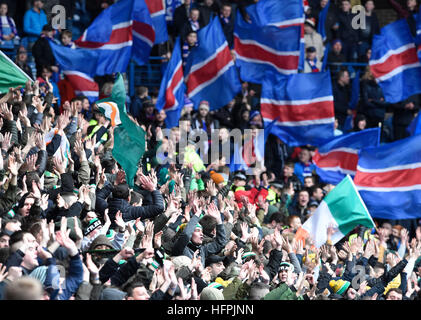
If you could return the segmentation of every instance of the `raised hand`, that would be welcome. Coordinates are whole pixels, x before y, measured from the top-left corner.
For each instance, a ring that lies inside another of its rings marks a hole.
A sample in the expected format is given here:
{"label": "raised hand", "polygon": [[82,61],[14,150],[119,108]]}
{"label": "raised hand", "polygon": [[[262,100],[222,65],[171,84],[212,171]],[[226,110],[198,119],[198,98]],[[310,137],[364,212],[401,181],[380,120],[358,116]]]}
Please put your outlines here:
{"label": "raised hand", "polygon": [[12,155],[9,156],[8,165],[8,169],[11,174],[16,177],[18,175],[18,171],[19,167],[17,162],[14,156]]}
{"label": "raised hand", "polygon": [[7,267],[1,263],[0,264],[0,283],[4,281],[3,280],[7,278],[8,274],[7,270],[6,272]]}
{"label": "raised hand", "polygon": [[0,113],[2,117],[9,121],[12,121],[13,119],[12,105],[11,107],[10,105],[10,109],[8,108],[7,103],[2,103],[0,106]]}
{"label": "raised hand", "polygon": [[216,196],[218,191],[215,184],[212,180],[209,180],[207,183],[207,190],[212,196]]}
{"label": "raised hand", "polygon": [[217,224],[221,224],[222,222],[221,215],[219,211],[214,202],[213,202],[208,206],[208,210],[207,213],[211,216],[215,218],[217,222]]}
{"label": "raised hand", "polygon": [[11,145],[11,138],[12,136],[10,132],[6,132],[3,137],[2,146],[1,148],[5,151],[7,152],[9,149]]}
{"label": "raised hand", "polygon": [[245,244],[246,243],[250,236],[248,229],[248,225],[247,222],[243,222],[240,224],[241,234],[241,242],[242,240]]}
{"label": "raised hand", "polygon": [[61,174],[65,173],[65,171],[66,167],[64,163],[60,157],[57,156],[53,158],[53,167],[56,174],[60,176]]}
{"label": "raised hand", "polygon": [[27,171],[35,171],[36,169],[36,162],[38,158],[38,154],[36,153],[27,157],[26,162]]}
{"label": "raised hand", "polygon": [[59,244],[63,247],[66,248],[70,256],[73,256],[77,254],[78,252],[77,246],[76,245],[74,241],[70,239],[69,235],[71,231],[69,228],[66,232],[58,231],[56,233],[56,239]]}
{"label": "raised hand", "polygon": [[125,232],[126,226],[122,216],[122,214],[120,210],[118,210],[115,217],[115,223],[119,228],[119,232],[121,233]]}
{"label": "raised hand", "polygon": [[285,240],[284,239],[278,230],[275,230],[273,234],[273,239],[276,244],[276,249],[280,251],[281,250]]}

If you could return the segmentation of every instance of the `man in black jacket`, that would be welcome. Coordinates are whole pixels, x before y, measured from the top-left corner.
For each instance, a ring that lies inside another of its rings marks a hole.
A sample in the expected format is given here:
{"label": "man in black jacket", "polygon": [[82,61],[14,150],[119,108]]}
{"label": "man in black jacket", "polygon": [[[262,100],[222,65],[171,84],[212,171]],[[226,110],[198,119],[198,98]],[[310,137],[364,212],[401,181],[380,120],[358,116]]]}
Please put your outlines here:
{"label": "man in black jacket", "polygon": [[219,16],[223,31],[226,38],[230,49],[233,49],[234,45],[234,35],[233,37],[234,29],[234,18],[232,14],[232,8],[230,4],[224,4],[221,9],[220,18]]}
{"label": "man in black jacket", "polygon": [[188,22],[189,14],[192,7],[192,1],[190,0],[185,0],[183,5],[180,6],[175,9],[174,14],[174,23],[173,21],[174,35],[176,36],[180,35],[181,32],[186,22]]}
{"label": "man in black jacket", "polygon": [[332,88],[334,103],[335,117],[338,119],[339,125],[338,129],[342,129],[346,119],[347,115],[353,112],[349,109],[350,93],[350,86],[349,88],[350,79],[349,74],[347,70],[339,70],[337,77],[337,81],[334,82]]}
{"label": "man in black jacket", "polygon": [[[148,177],[142,175],[141,182],[144,189],[152,193],[153,204],[146,206],[134,206],[130,205],[130,190],[128,185],[124,183],[119,184],[118,179],[115,186],[106,181],[101,189],[97,190],[96,204],[96,208],[102,215],[107,207],[109,210],[108,214],[111,220],[114,221],[116,212],[121,211],[123,220],[127,222],[139,218],[142,220],[155,217],[164,211],[164,200],[159,190],[157,190],[157,179],[155,175]],[[110,228],[114,229],[116,226],[113,221]],[[108,198],[112,194],[112,197]]]}
{"label": "man in black jacket", "polygon": [[351,5],[349,0],[342,0],[341,10],[338,17],[339,25],[339,36],[344,45],[343,49],[347,62],[351,62],[356,61],[357,57],[358,30],[353,27],[353,20],[356,15],[351,12]]}
{"label": "man in black jacket", "polygon": [[58,68],[56,65],[56,61],[49,43],[50,39],[53,39],[54,31],[50,24],[48,24],[43,27],[42,32],[40,36],[35,43],[32,49],[32,53],[35,59],[36,66],[37,72],[37,76],[41,76],[43,66],[44,67],[51,67],[52,72],[58,72]]}
{"label": "man in black jacket", "polygon": [[395,104],[393,114],[394,139],[397,140],[405,138],[409,136],[409,133],[405,130],[414,118],[415,113],[419,110],[419,99],[418,95],[414,95],[403,101],[399,103]]}

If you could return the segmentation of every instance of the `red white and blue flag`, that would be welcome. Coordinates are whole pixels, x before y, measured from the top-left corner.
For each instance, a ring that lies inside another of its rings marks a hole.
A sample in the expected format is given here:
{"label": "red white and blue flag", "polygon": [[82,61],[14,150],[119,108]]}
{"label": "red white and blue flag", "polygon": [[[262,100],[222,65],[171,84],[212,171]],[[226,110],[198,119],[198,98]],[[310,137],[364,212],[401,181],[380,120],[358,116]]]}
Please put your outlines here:
{"label": "red white and blue flag", "polygon": [[240,76],[242,80],[257,83],[261,83],[266,73],[270,71],[286,74],[297,73],[300,60],[300,55],[303,44],[303,33],[304,13],[302,0],[263,0],[254,5],[248,6],[246,10],[250,18],[250,23],[244,20],[241,14],[237,14],[234,32],[234,46],[237,58],[236,64],[240,70]]}
{"label": "red white and blue flag", "polygon": [[267,139],[272,130],[273,129],[277,119],[265,125],[264,130],[259,130],[254,136],[253,133],[245,138],[242,145],[234,144],[234,153],[231,155],[229,164],[230,172],[244,171],[248,174],[253,174],[253,169],[262,168],[264,165],[264,161],[265,147]]}
{"label": "red white and blue flag", "polygon": [[156,106],[159,111],[163,109],[166,113],[167,116],[165,121],[167,128],[171,128],[177,126],[184,103],[184,97],[186,90],[183,71],[181,51],[180,38],[177,38],[171,58],[166,68],[161,84]]}
{"label": "red white and blue flag", "polygon": [[131,57],[133,57],[138,64],[143,64],[148,62],[150,51],[155,41],[155,32],[149,10],[144,0],[121,0],[103,11],[85,31],[79,39],[75,41],[76,47],[94,50],[98,55],[97,75],[111,74],[117,72],[125,72]]}
{"label": "red white and blue flag", "polygon": [[97,101],[99,96],[99,88],[98,83],[95,82],[94,79],[83,73],[78,71],[70,71],[68,70],[63,72],[66,77],[71,84],[74,90],[76,95],[81,95],[86,96],[91,103]]}
{"label": "red white and blue flag", "polygon": [[371,71],[382,89],[387,102],[394,103],[402,101],[415,94],[421,93],[421,64],[417,55],[417,49],[407,21],[402,19],[383,27],[380,35],[375,35],[373,39],[372,52],[371,58],[369,63]]}
{"label": "red white and blue flag", "polygon": [[376,218],[399,220],[402,219],[412,219],[421,217],[421,184],[420,180],[421,172],[421,135],[417,135],[411,137],[386,144],[376,148],[365,148],[360,151],[357,171],[354,182],[360,194],[372,216]]}
{"label": "red white and blue flag", "polygon": [[168,40],[168,34],[166,20],[166,16],[165,5],[164,0],[145,0],[147,6],[149,10],[155,32],[156,37],[155,38],[155,44],[163,43]]}
{"label": "red white and blue flag", "polygon": [[358,162],[358,153],[362,148],[369,147],[377,147],[379,143],[380,133],[380,128],[374,128],[339,136],[331,140],[316,150],[315,154],[312,159],[317,167],[316,172],[320,177],[323,182],[335,185],[341,182],[348,173],[351,176],[355,176]]}
{"label": "red white and blue flag", "polygon": [[292,146],[299,146],[309,144],[315,146],[323,145],[327,140],[334,137],[334,107],[330,75],[329,72],[321,72],[317,73],[302,73],[289,75],[269,74],[264,79],[262,84],[261,107],[261,112],[265,123],[270,122],[277,118],[279,118],[271,132],[277,136],[286,144]]}
{"label": "red white and blue flag", "polygon": [[212,21],[206,26],[198,31],[198,46],[193,48],[187,59],[185,67],[185,72],[187,83],[187,95],[194,103],[196,109],[200,102],[204,100],[209,101],[211,111],[220,108],[229,103],[241,89],[241,83],[227,42],[218,17],[214,17]]}

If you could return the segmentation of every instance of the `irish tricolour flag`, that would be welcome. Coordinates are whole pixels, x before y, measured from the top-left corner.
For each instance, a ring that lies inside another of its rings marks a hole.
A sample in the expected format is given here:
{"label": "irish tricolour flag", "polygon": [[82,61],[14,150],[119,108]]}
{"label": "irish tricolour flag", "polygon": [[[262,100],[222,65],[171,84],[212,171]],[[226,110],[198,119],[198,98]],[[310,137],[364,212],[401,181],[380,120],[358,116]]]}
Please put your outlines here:
{"label": "irish tricolour flag", "polygon": [[350,176],[348,174],[323,200],[315,212],[303,225],[297,232],[296,238],[299,239],[310,237],[313,241],[315,246],[319,248],[326,243],[327,237],[327,228],[332,226],[335,232],[330,239],[334,245],[357,226],[362,225],[372,229],[375,225],[367,209]]}

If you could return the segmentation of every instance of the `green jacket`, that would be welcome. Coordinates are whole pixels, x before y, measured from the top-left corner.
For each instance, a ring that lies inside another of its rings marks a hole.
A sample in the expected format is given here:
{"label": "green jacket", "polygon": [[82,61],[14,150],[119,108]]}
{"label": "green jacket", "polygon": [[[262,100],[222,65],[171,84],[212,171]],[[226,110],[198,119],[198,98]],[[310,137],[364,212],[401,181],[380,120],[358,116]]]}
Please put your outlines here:
{"label": "green jacket", "polygon": [[286,283],[282,283],[280,286],[275,289],[271,291],[266,295],[265,294],[264,300],[303,300],[302,296],[297,297],[296,293],[292,291]]}
{"label": "green jacket", "polygon": [[246,283],[241,281],[239,277],[237,277],[233,279],[233,280],[223,291],[224,299],[227,300],[246,300],[249,294],[250,288],[250,286]]}

